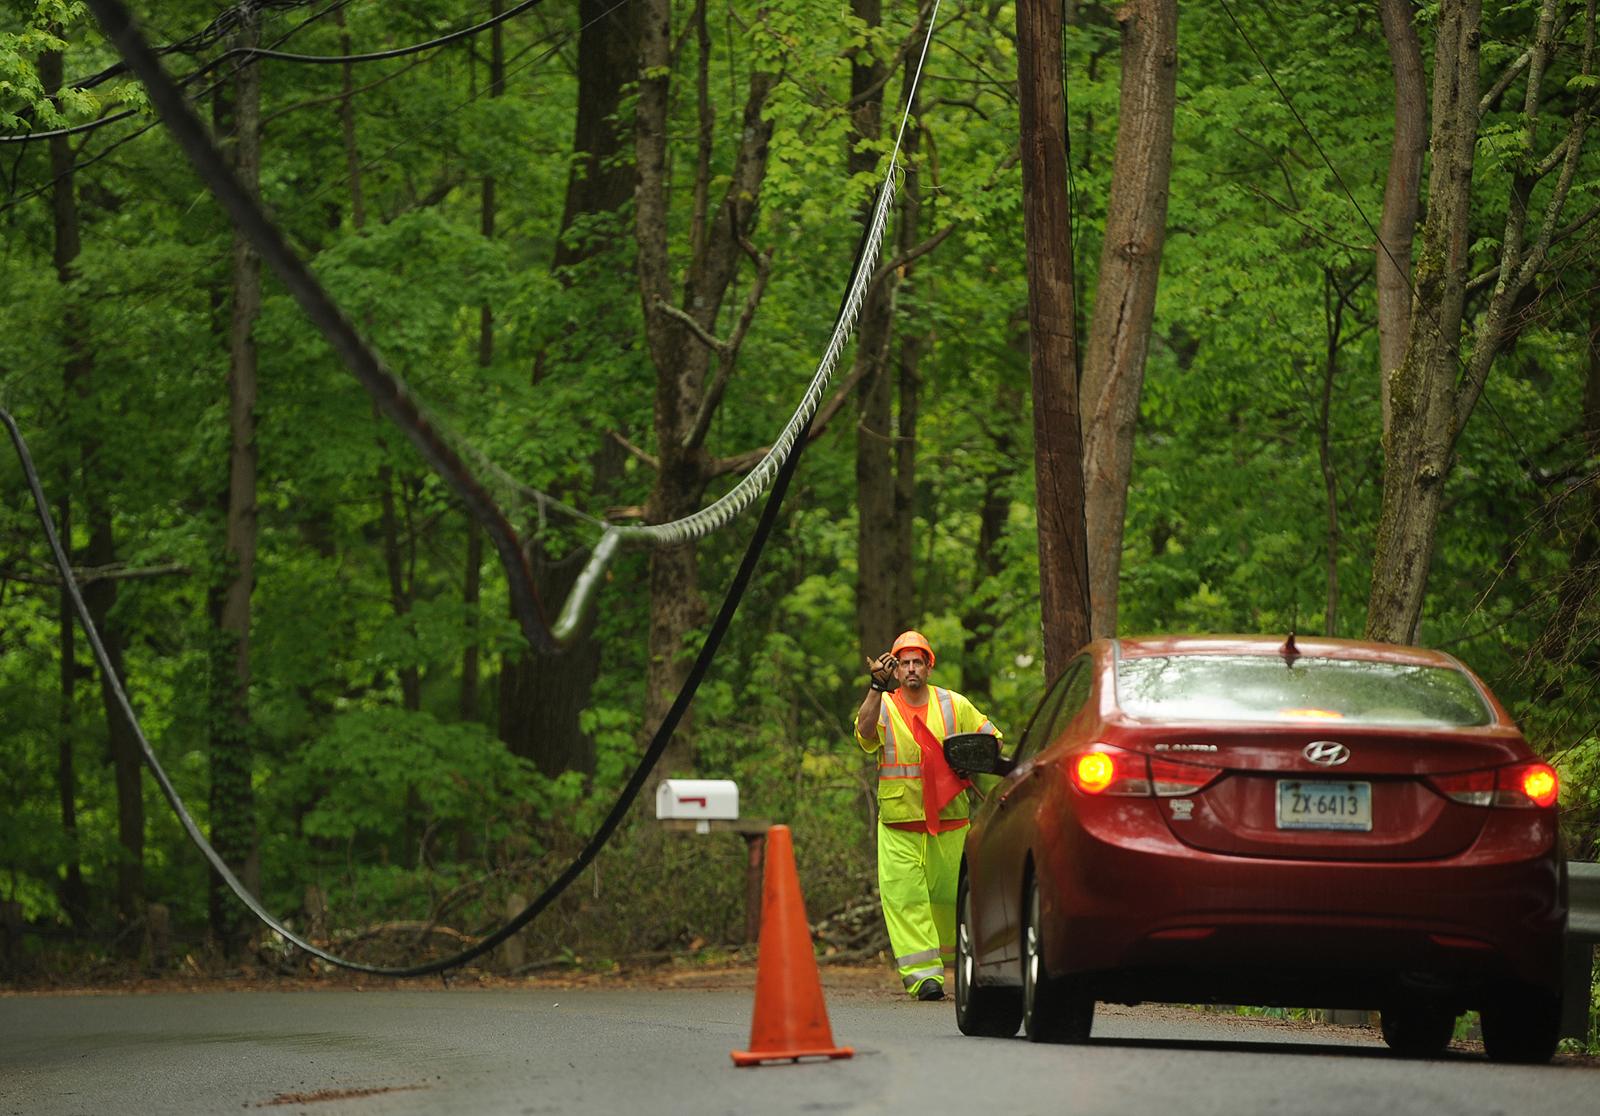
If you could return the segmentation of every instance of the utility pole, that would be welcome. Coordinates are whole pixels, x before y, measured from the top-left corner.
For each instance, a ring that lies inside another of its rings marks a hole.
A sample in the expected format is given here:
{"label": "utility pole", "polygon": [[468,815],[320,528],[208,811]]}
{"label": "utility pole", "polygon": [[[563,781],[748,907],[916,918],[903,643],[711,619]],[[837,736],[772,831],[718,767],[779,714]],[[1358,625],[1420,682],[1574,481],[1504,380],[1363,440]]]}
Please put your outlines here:
{"label": "utility pole", "polygon": [[1089,638],[1090,607],[1075,320],[1075,295],[1071,246],[1062,47],[1063,0],[1017,0],[1017,18],[1023,203],[1029,297],[1030,359],[1034,420],[1037,523],[1046,681],[1054,680]]}

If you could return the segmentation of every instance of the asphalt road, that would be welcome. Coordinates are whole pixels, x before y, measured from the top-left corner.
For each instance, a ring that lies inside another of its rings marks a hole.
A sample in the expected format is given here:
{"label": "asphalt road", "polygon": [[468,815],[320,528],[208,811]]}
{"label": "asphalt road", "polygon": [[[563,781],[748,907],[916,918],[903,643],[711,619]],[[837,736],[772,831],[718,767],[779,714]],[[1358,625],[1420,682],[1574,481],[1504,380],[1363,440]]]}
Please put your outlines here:
{"label": "asphalt road", "polygon": [[542,987],[448,990],[410,985],[390,989],[0,997],[0,1116],[99,1116],[267,1112],[331,1116],[382,1114],[713,1113],[972,1113],[1001,1105],[1006,1116],[1029,1114],[1355,1114],[1359,1116],[1455,1116],[1481,1114],[1585,1116],[1600,1111],[1600,1071],[1592,1061],[1531,1068],[1498,1066],[1462,1051],[1427,1063],[1392,1058],[1374,1032],[1159,1008],[1101,1007],[1090,1044],[1047,1048],[1022,1041],[965,1039],[955,1029],[951,1004],[917,1004],[878,987],[829,987],[827,998],[834,1039],[856,1049],[853,1060],[734,1068],[728,1052],[749,1045],[752,996],[747,974],[673,988]]}

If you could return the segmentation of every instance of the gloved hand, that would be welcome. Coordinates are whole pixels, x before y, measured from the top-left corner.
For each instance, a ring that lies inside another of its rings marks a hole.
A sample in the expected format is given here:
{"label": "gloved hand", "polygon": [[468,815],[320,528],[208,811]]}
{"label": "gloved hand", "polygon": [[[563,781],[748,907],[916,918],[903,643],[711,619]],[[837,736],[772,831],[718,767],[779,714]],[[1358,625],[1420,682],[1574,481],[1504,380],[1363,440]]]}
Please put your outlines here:
{"label": "gloved hand", "polygon": [[869,670],[871,689],[881,692],[890,692],[900,687],[897,675],[897,661],[892,653],[886,652],[874,660],[868,659],[867,664]]}

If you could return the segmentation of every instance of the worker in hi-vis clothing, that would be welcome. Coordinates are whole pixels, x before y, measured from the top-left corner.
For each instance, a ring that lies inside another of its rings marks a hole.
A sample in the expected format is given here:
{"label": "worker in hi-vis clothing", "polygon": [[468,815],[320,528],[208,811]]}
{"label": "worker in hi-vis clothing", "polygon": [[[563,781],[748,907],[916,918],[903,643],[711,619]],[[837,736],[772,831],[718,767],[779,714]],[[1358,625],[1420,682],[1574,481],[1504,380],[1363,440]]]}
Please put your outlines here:
{"label": "worker in hi-vis clothing", "polygon": [[897,968],[907,991],[921,1001],[943,999],[945,963],[955,960],[955,906],[960,861],[968,820],[968,781],[949,769],[940,742],[956,733],[983,732],[1000,735],[994,725],[961,694],[928,684],[935,657],[928,640],[917,631],[903,632],[888,653],[868,662],[870,688],[856,716],[855,738],[865,751],[878,753],[878,876],[882,907]]}

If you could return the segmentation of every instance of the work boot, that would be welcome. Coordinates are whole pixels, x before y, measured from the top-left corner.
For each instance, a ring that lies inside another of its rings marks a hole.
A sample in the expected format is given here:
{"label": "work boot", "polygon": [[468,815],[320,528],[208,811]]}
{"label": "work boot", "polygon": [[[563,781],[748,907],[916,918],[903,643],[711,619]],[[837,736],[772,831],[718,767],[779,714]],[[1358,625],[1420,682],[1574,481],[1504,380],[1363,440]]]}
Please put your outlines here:
{"label": "work boot", "polygon": [[944,990],[942,981],[929,979],[922,982],[917,989],[916,998],[920,1001],[938,1001],[944,999]]}

